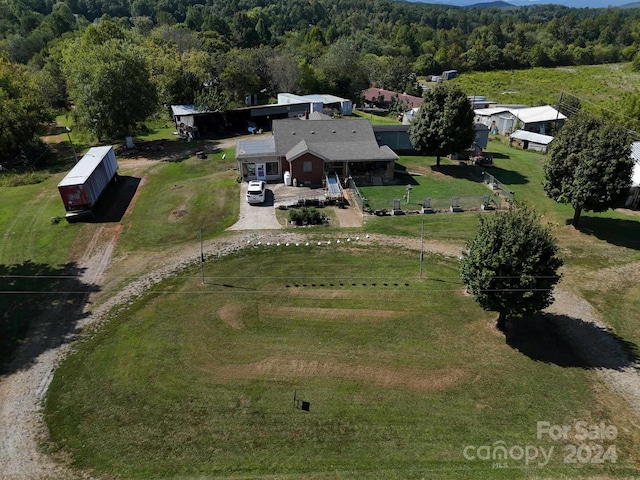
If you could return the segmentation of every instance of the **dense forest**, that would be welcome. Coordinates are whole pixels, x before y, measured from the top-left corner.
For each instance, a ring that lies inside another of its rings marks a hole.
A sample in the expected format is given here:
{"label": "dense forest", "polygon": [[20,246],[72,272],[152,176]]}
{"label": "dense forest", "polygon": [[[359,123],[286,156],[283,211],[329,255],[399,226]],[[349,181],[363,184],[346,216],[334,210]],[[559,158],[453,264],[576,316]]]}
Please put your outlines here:
{"label": "dense forest", "polygon": [[25,148],[33,139],[33,126],[51,119],[55,112],[72,107],[75,123],[99,140],[133,132],[137,124],[165,105],[195,103],[216,110],[242,105],[247,94],[259,92],[265,101],[279,91],[332,93],[356,100],[360,91],[371,83],[389,89],[420,94],[417,76],[441,73],[445,69],[472,71],[595,64],[629,61],[640,67],[640,9],[572,9],[555,5],[505,8],[467,8],[383,0],[203,0],[65,0],[0,0],[0,105],[3,116],[0,127],[0,161],[25,155]]}

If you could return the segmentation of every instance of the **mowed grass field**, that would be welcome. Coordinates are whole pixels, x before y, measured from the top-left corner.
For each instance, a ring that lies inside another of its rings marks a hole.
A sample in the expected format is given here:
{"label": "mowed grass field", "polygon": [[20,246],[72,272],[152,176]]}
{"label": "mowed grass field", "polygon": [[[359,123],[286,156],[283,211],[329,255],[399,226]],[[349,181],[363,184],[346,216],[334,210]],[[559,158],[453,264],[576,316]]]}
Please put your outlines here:
{"label": "mowed grass field", "polygon": [[[560,478],[637,476],[639,463],[637,418],[622,399],[606,388],[594,370],[584,369],[569,348],[551,332],[532,338],[523,354],[494,329],[495,314],[483,311],[463,292],[456,259],[427,254],[424,279],[418,279],[418,252],[400,248],[337,244],[332,247],[254,247],[206,263],[206,285],[201,285],[199,267],[178,273],[113,315],[100,331],[86,335],[57,371],[45,405],[53,449],[74,465],[108,478]],[[545,216],[558,239],[565,264],[561,286],[581,295],[595,306],[602,320],[632,346],[640,344],[640,327],[637,320],[640,250],[640,218],[629,212],[584,213],[580,232],[565,224],[573,211],[546,198],[541,186],[544,155],[520,151],[496,140],[488,145],[496,164],[490,171]],[[204,161],[188,155],[139,167],[132,161],[120,173],[141,182],[132,212],[123,219],[105,296],[149,268],[145,261],[197,243],[201,227],[206,240],[221,234],[239,212],[231,149],[223,162],[221,150]],[[55,174],[40,184],[0,189],[0,230],[5,232],[0,254],[8,273],[31,261],[60,276],[77,246],[94,235],[101,224],[51,225],[50,216],[62,214],[55,185],[62,175]],[[478,213],[368,218],[360,234],[419,238],[423,221],[426,241],[462,246],[476,231]],[[617,448],[617,462],[565,464],[568,442],[536,437],[536,421],[572,426],[577,420],[618,427],[616,440],[591,442]],[[446,196],[462,188],[480,195],[487,187],[455,174],[455,162],[442,161],[449,169],[434,170],[432,157],[403,157],[399,165],[421,174],[414,185],[417,199],[440,187]],[[464,448],[494,446],[554,448],[549,463],[540,467],[541,459],[469,460]],[[366,194],[386,202],[405,192],[404,183],[396,187],[377,187]],[[537,361],[527,355],[533,351],[553,352],[561,361]],[[293,408],[293,391],[312,405],[308,413]],[[16,307],[27,320],[36,306],[22,302]],[[327,229],[325,235],[340,235],[339,230]]]}
{"label": "mowed grass field", "polygon": [[[482,311],[462,290],[456,260],[427,254],[425,279],[419,279],[417,252],[352,244],[348,247],[291,247],[286,251],[272,247],[253,247],[207,264],[205,285],[201,285],[199,269],[190,270],[155,287],[139,301],[119,313],[105,328],[87,340],[59,367],[47,398],[46,417],[55,443],[72,457],[75,466],[120,478],[512,478],[632,474],[636,432],[623,426],[615,442],[618,461],[576,466],[564,464],[566,443],[536,438],[536,421],[565,425],[579,420],[620,424],[618,404],[592,383],[590,371],[535,361],[505,343],[504,336],[493,328],[493,314]],[[496,444],[555,447],[548,465],[509,459],[498,469],[493,461],[466,459],[464,447]],[[309,413],[293,408],[293,393],[311,404]]]}

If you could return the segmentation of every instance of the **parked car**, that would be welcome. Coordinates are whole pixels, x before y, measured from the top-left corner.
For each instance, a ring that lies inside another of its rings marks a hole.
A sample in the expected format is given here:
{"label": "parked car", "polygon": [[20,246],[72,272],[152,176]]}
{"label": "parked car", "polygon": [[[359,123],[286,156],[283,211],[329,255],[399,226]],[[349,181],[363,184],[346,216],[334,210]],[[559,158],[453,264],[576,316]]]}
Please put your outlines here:
{"label": "parked car", "polygon": [[253,180],[255,181],[250,181],[247,190],[247,202],[250,204],[260,204],[265,201],[266,189],[266,185],[265,181]]}

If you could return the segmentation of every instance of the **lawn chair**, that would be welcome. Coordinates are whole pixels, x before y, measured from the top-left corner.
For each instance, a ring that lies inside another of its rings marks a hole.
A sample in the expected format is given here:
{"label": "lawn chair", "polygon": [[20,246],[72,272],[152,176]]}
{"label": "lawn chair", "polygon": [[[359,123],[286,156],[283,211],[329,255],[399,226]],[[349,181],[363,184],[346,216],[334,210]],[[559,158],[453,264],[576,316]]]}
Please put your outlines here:
{"label": "lawn chair", "polygon": [[299,399],[298,399],[296,390],[294,390],[293,404],[294,408],[299,409],[305,411],[310,411],[310,402]]}

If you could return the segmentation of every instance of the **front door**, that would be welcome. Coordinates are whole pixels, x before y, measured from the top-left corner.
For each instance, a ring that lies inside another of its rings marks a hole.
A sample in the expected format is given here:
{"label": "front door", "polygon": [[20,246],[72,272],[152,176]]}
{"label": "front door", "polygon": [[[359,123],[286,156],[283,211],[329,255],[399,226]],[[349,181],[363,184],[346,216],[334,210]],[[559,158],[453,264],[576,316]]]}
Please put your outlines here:
{"label": "front door", "polygon": [[256,163],[256,178],[259,180],[266,180],[266,167],[265,163]]}

